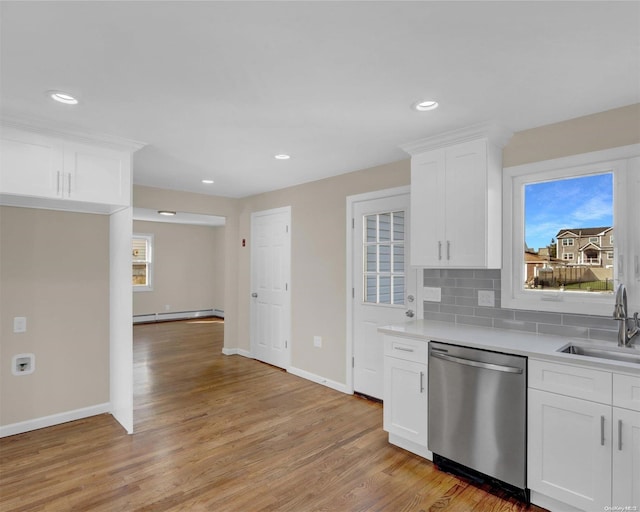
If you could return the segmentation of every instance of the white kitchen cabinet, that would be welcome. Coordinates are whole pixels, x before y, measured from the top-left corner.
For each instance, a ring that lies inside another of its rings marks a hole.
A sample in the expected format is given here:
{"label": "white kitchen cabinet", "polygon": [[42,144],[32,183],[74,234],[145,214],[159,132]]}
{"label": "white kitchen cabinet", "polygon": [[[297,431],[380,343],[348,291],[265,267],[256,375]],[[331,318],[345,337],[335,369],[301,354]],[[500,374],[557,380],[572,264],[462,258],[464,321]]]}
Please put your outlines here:
{"label": "white kitchen cabinet", "polygon": [[[405,146],[404,149],[411,153],[411,265],[434,268],[501,268],[502,194],[502,165],[501,148],[506,140],[503,134],[499,143],[487,135],[492,131],[483,125],[474,130],[467,129]],[[456,143],[448,141],[464,140]]]}
{"label": "white kitchen cabinet", "polygon": [[384,336],[385,355],[384,360],[384,393],[383,424],[384,430],[388,432],[390,442],[431,460],[431,455],[427,448],[427,345],[425,341],[388,336]]}
{"label": "white kitchen cabinet", "polygon": [[618,507],[622,507],[640,504],[640,412],[614,407],[613,412],[613,428],[614,432],[613,461],[612,467],[613,471],[613,499],[611,504]]}
{"label": "white kitchen cabinet", "polygon": [[79,204],[109,205],[110,209],[102,209],[106,212],[131,205],[131,152],[112,148],[3,126],[0,142],[1,165],[0,190],[2,204],[76,210],[92,210]]}
{"label": "white kitchen cabinet", "polygon": [[63,149],[61,141],[37,134],[4,128],[0,138],[0,192],[18,195],[27,195],[43,197],[57,197],[60,192],[60,173],[63,168]]}
{"label": "white kitchen cabinet", "polygon": [[610,505],[611,489],[611,433],[612,419],[611,406],[537,390],[530,388],[528,398],[529,437],[528,446],[528,485],[530,489],[586,511],[601,510]]}
{"label": "white kitchen cabinet", "polygon": [[567,365],[529,359],[528,427],[528,485],[534,494],[538,493],[586,511],[637,505],[640,501],[640,377],[572,365]]}

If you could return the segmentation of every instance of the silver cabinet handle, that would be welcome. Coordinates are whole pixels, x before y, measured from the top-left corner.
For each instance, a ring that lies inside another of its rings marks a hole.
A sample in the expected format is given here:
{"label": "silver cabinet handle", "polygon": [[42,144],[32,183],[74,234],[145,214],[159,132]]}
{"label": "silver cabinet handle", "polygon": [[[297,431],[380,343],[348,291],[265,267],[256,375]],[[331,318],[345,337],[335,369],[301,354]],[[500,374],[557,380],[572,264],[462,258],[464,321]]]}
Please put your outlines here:
{"label": "silver cabinet handle", "polygon": [[505,366],[457,357],[445,354],[435,352],[431,352],[430,357],[436,358],[455,363],[491,370],[509,373],[523,374],[523,369],[515,367]]}
{"label": "silver cabinet handle", "polygon": [[618,450],[621,451],[622,451],[622,420],[618,420]]}
{"label": "silver cabinet handle", "polygon": [[414,352],[414,349],[410,348],[403,347],[399,346],[395,346],[394,349],[397,350],[407,352]]}
{"label": "silver cabinet handle", "polygon": [[447,260],[450,260],[450,242],[451,241],[447,240]]}
{"label": "silver cabinet handle", "polygon": [[406,311],[405,314],[407,317],[412,318],[414,315],[414,311],[410,309]]}
{"label": "silver cabinet handle", "polygon": [[72,195],[71,194],[71,174],[68,174],[68,196]]}
{"label": "silver cabinet handle", "polygon": [[604,429],[605,417],[603,416],[601,416],[600,427],[601,425],[601,445],[604,446],[605,442],[605,436]]}
{"label": "silver cabinet handle", "polygon": [[61,174],[60,171],[57,171],[57,184],[56,195],[60,195],[60,178]]}
{"label": "silver cabinet handle", "polygon": [[442,242],[440,241],[438,241],[438,260],[441,260],[442,258]]}
{"label": "silver cabinet handle", "polygon": [[251,297],[256,298],[258,297],[258,294],[255,292],[254,291],[251,295]]}
{"label": "silver cabinet handle", "polygon": [[420,373],[420,393],[423,393],[424,391],[424,373],[422,370]]}

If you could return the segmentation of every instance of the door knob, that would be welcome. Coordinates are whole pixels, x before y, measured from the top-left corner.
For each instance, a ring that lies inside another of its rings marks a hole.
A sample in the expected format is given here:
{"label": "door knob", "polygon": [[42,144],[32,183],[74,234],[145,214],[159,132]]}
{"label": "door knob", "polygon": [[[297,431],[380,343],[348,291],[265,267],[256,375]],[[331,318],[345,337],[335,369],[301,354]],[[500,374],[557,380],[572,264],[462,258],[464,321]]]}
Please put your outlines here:
{"label": "door knob", "polygon": [[406,316],[410,318],[414,317],[414,311],[409,309],[405,313]]}
{"label": "door knob", "polygon": [[258,296],[259,295],[255,292],[254,292],[250,295],[254,298],[257,298]]}

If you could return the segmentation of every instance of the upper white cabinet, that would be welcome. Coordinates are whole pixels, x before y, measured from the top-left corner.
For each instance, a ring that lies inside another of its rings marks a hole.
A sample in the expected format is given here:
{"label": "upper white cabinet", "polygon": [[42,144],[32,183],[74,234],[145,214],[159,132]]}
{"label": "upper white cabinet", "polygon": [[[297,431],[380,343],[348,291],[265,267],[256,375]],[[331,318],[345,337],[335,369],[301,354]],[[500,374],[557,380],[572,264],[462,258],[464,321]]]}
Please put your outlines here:
{"label": "upper white cabinet", "polygon": [[411,246],[410,263],[414,266],[437,268],[501,268],[501,254],[502,148],[511,134],[493,125],[483,124],[451,132],[403,146],[411,155]]}
{"label": "upper white cabinet", "polygon": [[67,138],[53,136],[12,127],[3,126],[0,138],[0,203],[6,205],[40,207],[76,211],[94,211],[100,213],[109,213],[131,205],[131,152],[138,147],[123,148]]}

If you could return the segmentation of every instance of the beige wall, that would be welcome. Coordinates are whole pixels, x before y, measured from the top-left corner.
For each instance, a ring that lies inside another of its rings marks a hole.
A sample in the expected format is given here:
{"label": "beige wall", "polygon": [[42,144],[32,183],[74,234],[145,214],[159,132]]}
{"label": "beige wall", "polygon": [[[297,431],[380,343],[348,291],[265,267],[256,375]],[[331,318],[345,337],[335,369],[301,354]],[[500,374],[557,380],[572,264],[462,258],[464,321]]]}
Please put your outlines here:
{"label": "beige wall", "polygon": [[224,296],[223,301],[225,314],[224,337],[224,346],[230,348],[238,347],[238,320],[239,316],[238,307],[238,248],[240,244],[240,238],[238,232],[239,200],[235,199],[134,185],[133,190],[133,206],[143,208],[172,210],[173,211],[223,216],[227,219],[222,233],[224,249]]}
{"label": "beige wall", "polygon": [[[105,216],[4,207],[0,211],[0,359],[0,424],[7,424],[107,402],[109,398],[109,218]],[[409,159],[398,162],[243,199],[232,199],[138,186],[134,186],[134,206],[225,216],[227,220],[224,230],[224,269],[225,348],[249,349],[250,247],[241,248],[241,239],[250,240],[250,217],[252,212],[291,205],[292,212],[292,365],[300,369],[340,383],[346,383],[346,298],[345,242],[346,196],[408,184],[410,179]],[[504,152],[504,164],[508,166],[640,142],[640,104],[516,133]],[[10,374],[8,362],[14,353],[35,352],[36,372],[32,375],[15,377]],[[12,334],[12,319],[16,316],[28,316],[28,333]],[[313,348],[313,335],[323,336],[323,349]]]}
{"label": "beige wall", "polygon": [[[109,402],[109,217],[105,216],[22,208],[0,207],[0,361],[0,424],[4,425]],[[34,353],[36,357],[36,371],[30,375],[13,376],[10,370],[12,356],[20,353]],[[13,334],[13,318],[17,316],[27,316],[27,333]]]}
{"label": "beige wall", "polygon": [[153,257],[153,290],[133,293],[133,315],[171,312],[194,311],[208,309],[223,309],[224,303],[224,228],[155,222],[134,221],[133,226],[134,233],[153,234],[154,238]]}
{"label": "beige wall", "polygon": [[[376,190],[408,184],[410,180],[410,160],[399,162],[243,199],[239,222],[240,237],[250,239],[250,212],[288,205],[292,207],[292,366],[340,383],[346,383],[346,301],[345,297],[346,275],[345,269],[346,253],[345,236],[346,196]],[[504,165],[508,166],[631,144],[640,142],[640,104],[516,133],[504,151]],[[240,250],[238,272],[238,328],[237,347],[249,349],[250,268],[249,247]],[[323,349],[313,348],[313,335],[323,336]]]}
{"label": "beige wall", "polygon": [[531,129],[515,133],[509,144],[505,147],[503,154],[503,165],[506,167],[551,159],[639,143],[640,139],[640,103],[629,106]]}
{"label": "beige wall", "polygon": [[[239,222],[240,238],[250,239],[250,220],[252,212],[290,205],[292,209],[291,246],[292,366],[340,383],[346,382],[346,196],[410,184],[410,161],[394,163],[280,190],[243,199]],[[249,349],[250,278],[250,246],[240,249],[238,280],[240,320],[237,343],[240,348]],[[313,347],[313,335],[323,336],[323,345],[321,349]]]}

